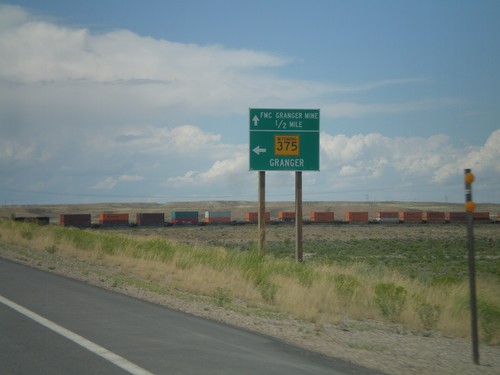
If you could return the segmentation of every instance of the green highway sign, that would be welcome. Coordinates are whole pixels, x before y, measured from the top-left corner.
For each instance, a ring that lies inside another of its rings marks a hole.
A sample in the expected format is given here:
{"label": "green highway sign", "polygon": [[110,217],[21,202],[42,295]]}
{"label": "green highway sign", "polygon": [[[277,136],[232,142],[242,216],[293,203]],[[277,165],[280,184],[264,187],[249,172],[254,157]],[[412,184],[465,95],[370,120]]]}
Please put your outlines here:
{"label": "green highway sign", "polygon": [[319,122],[320,118],[319,109],[254,109],[249,110],[250,140],[249,144],[250,162],[250,170],[269,171],[279,170],[284,171],[319,171]]}

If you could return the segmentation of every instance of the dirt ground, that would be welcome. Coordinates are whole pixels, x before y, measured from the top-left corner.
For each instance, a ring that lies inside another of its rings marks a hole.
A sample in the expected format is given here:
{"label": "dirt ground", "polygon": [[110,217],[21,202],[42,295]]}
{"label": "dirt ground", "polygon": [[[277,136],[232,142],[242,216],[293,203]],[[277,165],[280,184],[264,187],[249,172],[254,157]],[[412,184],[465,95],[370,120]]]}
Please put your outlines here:
{"label": "dirt ground", "polygon": [[[303,241],[316,240],[340,240],[363,239],[420,239],[425,238],[448,239],[467,238],[466,225],[457,225],[443,224],[439,225],[411,224],[404,225],[398,224],[337,225],[333,224],[311,224],[303,226]],[[258,225],[231,226],[225,225],[211,225],[209,226],[195,226],[173,227],[154,229],[136,228],[131,231],[127,229],[123,233],[132,233],[145,236],[164,236],[176,242],[195,244],[226,245],[236,245],[259,240]],[[266,241],[282,241],[286,240],[295,241],[295,226],[291,224],[281,224],[277,225],[265,225]],[[474,228],[474,238],[481,238],[500,239],[500,225],[492,224],[477,224]]]}

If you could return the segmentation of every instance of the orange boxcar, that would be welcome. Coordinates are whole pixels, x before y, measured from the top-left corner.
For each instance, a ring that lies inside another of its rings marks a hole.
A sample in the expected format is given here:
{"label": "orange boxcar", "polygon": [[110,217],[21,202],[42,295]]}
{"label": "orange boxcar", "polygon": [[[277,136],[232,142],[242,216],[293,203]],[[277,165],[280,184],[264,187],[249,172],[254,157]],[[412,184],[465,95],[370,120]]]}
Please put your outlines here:
{"label": "orange boxcar", "polygon": [[431,223],[446,223],[445,212],[423,212],[422,215],[422,219],[424,222]]}
{"label": "orange boxcar", "polygon": [[231,218],[229,217],[217,217],[213,218],[208,217],[204,218],[204,222],[208,224],[228,224],[231,222]]}
{"label": "orange boxcar", "polygon": [[390,212],[376,212],[376,218],[380,219],[387,218],[395,219],[399,219],[399,214],[397,211],[393,212],[392,211]]}
{"label": "orange boxcar", "polygon": [[310,218],[311,222],[322,223],[333,223],[334,221],[334,212],[324,212],[312,211],[310,214]]}
{"label": "orange boxcar", "polygon": [[405,223],[421,223],[422,221],[422,212],[399,212],[399,220]]}
{"label": "orange boxcar", "polygon": [[231,222],[231,212],[229,211],[205,211],[205,215],[204,222],[210,224],[227,224]]}
{"label": "orange boxcar", "polygon": [[474,212],[473,215],[474,221],[485,222],[489,222],[491,221],[489,212]]}
{"label": "orange boxcar", "polygon": [[279,211],[278,214],[278,220],[283,221],[291,221],[291,222],[295,221],[295,212]]}
{"label": "orange boxcar", "polygon": [[[258,212],[246,212],[245,217],[245,221],[249,223],[258,223]],[[270,212],[265,212],[264,216],[265,222],[270,222]]]}
{"label": "orange boxcar", "polygon": [[129,214],[110,214],[102,213],[100,214],[99,215],[99,221],[100,225],[105,226],[127,226],[129,223]]}
{"label": "orange boxcar", "polygon": [[450,223],[464,223],[467,221],[465,212],[445,212],[445,220]]}
{"label": "orange boxcar", "polygon": [[345,214],[345,218],[347,222],[352,223],[368,223],[369,221],[368,216],[368,212],[346,212]]}

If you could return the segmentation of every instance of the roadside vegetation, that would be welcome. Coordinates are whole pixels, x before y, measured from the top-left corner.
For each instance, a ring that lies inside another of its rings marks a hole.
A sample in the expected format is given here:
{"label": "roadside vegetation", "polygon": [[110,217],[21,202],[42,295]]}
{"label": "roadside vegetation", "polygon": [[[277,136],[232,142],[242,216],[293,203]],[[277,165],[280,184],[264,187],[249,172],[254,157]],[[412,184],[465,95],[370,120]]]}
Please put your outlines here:
{"label": "roadside vegetation", "polygon": [[[203,296],[216,305],[250,314],[265,313],[290,316],[317,323],[341,323],[345,320],[380,320],[426,335],[438,334],[468,338],[470,327],[468,276],[465,239],[420,238],[407,240],[387,239],[314,240],[304,242],[305,262],[297,265],[290,255],[291,240],[269,241],[265,257],[258,254],[255,242],[248,241],[236,247],[177,243],[160,236],[143,237],[111,231],[83,230],[0,220],[0,243],[33,249],[45,257],[57,259],[75,259],[90,265],[104,266],[110,271],[105,275],[116,284],[130,284],[159,293],[186,293]],[[480,335],[483,342],[495,345],[500,344],[500,239],[480,239],[476,242],[478,305]]]}

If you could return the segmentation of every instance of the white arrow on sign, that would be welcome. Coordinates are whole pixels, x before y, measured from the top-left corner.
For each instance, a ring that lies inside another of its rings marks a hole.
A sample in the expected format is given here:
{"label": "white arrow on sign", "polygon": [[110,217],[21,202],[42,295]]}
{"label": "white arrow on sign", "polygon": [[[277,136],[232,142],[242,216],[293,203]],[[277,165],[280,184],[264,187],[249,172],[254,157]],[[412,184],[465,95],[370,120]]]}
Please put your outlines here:
{"label": "white arrow on sign", "polygon": [[260,146],[256,146],[258,147],[255,147],[252,151],[256,153],[258,155],[260,155],[260,153],[265,153],[267,150],[264,148],[260,148]]}
{"label": "white arrow on sign", "polygon": [[252,120],[254,124],[254,126],[258,126],[258,122],[260,121],[258,117],[256,116],[258,115],[254,115],[254,118],[253,116]]}

